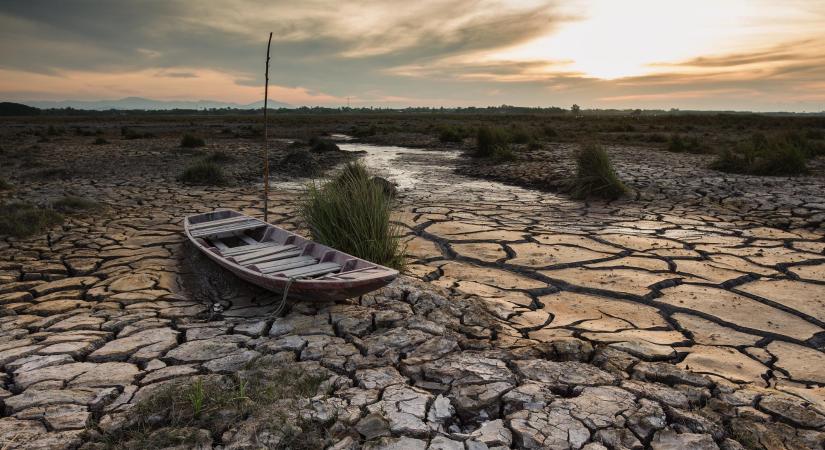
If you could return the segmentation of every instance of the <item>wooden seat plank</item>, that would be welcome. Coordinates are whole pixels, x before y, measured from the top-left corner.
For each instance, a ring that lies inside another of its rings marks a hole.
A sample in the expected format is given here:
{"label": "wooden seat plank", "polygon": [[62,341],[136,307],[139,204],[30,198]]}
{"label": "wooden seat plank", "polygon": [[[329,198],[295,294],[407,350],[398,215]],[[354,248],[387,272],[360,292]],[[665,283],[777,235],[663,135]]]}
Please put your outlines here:
{"label": "wooden seat plank", "polygon": [[341,265],[336,263],[328,262],[301,268],[287,270],[282,272],[278,272],[277,275],[292,278],[297,278],[321,275],[340,270]]}
{"label": "wooden seat plank", "polygon": [[304,251],[299,249],[292,251],[288,251],[265,256],[255,259],[245,261],[240,264],[247,266],[279,260],[301,255]]}
{"label": "wooden seat plank", "polygon": [[224,219],[194,224],[189,225],[190,230],[196,230],[226,225],[231,223],[247,221],[253,218],[241,216],[239,217],[235,217]]}
{"label": "wooden seat plank", "polygon": [[270,267],[265,267],[255,266],[260,271],[265,274],[303,267],[317,264],[318,260],[310,257],[296,257],[283,260],[283,263]]}
{"label": "wooden seat plank", "polygon": [[302,261],[314,261],[315,264],[319,261],[311,255],[301,255],[293,257],[272,261],[263,263],[253,264],[260,269],[265,269],[279,266],[285,264],[289,262]]}
{"label": "wooden seat plank", "polygon": [[193,237],[205,237],[224,233],[242,231],[261,227],[267,225],[263,222],[256,221],[252,222],[230,225],[202,230],[197,230],[191,233]]}
{"label": "wooden seat plank", "polygon": [[282,245],[272,241],[260,243],[233,247],[228,248],[226,251],[222,252],[223,255],[228,256],[238,255],[260,250],[265,248],[270,247]]}
{"label": "wooden seat plank", "polygon": [[282,245],[280,246],[273,246],[248,253],[245,253],[241,255],[233,256],[236,262],[241,263],[251,260],[259,259],[266,256],[272,255],[286,251],[296,249],[295,245]]}

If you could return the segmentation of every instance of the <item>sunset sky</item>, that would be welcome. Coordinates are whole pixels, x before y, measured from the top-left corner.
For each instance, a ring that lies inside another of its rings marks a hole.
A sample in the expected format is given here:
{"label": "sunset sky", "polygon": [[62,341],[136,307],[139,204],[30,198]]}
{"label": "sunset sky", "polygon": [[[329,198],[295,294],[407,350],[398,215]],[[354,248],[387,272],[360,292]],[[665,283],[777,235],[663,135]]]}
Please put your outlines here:
{"label": "sunset sky", "polygon": [[353,106],[481,106],[502,104],[570,107],[574,102],[586,108],[664,108],[773,111],[825,111],[825,1],[821,0],[454,0],[386,1],[304,0],[300,1],[226,0],[65,0],[3,0],[0,4],[0,101],[53,100],[97,100],[137,96],[163,100],[214,100],[249,104],[262,98],[264,53],[268,31],[274,31],[270,98],[293,105],[343,105],[349,95]]}

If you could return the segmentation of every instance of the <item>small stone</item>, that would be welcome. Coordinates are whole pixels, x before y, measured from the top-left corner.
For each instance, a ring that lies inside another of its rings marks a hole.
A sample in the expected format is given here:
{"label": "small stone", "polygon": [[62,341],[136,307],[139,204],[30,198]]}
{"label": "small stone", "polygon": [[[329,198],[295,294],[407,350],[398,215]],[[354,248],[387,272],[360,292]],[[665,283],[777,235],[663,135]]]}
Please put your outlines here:
{"label": "small stone", "polygon": [[669,429],[657,432],[650,444],[652,450],[718,450],[718,447],[711,436],[707,434],[686,433],[678,434],[674,431]]}
{"label": "small stone", "polygon": [[356,429],[367,441],[380,437],[390,435],[390,431],[389,422],[383,418],[380,414],[374,413],[364,416],[356,425]]}
{"label": "small stone", "polygon": [[503,446],[509,448],[512,442],[512,432],[504,426],[504,423],[500,418],[492,421],[484,423],[481,427],[471,433],[470,436],[475,439],[489,446]]}

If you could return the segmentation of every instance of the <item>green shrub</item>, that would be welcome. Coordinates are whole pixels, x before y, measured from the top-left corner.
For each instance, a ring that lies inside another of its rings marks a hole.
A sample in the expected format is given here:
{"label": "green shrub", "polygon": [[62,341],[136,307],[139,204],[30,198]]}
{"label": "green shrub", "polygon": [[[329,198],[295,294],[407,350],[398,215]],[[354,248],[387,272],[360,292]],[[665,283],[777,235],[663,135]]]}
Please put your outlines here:
{"label": "green shrub", "polygon": [[329,152],[340,151],[340,148],[332,141],[315,136],[310,139],[309,143],[311,151],[318,153],[324,153]]}
{"label": "green shrub", "polygon": [[529,144],[533,139],[533,135],[531,131],[520,125],[513,124],[507,132],[507,141],[511,143],[520,144]]}
{"label": "green shrub", "polygon": [[49,228],[56,225],[62,224],[64,219],[62,215],[51,209],[45,208],[41,208],[31,204],[18,202],[0,205],[0,235],[8,235],[16,237],[25,237],[40,233]]}
{"label": "green shrub", "polygon": [[342,172],[332,180],[322,185],[313,184],[309,186],[306,197],[302,204],[301,213],[313,239],[320,243],[361,258],[380,264],[401,269],[404,263],[403,247],[400,238],[402,231],[399,226],[390,222],[393,201],[384,191],[384,187],[379,183],[374,182],[366,168],[360,163],[348,163]]}
{"label": "green shrub", "polygon": [[825,130],[819,129],[808,129],[805,134],[806,139],[817,140],[825,140]]}
{"label": "green shrub", "polygon": [[446,143],[461,143],[466,136],[464,130],[454,126],[444,125],[439,128],[439,141]]}
{"label": "green shrub", "polygon": [[484,157],[488,157],[493,156],[497,153],[504,151],[503,149],[508,147],[509,141],[509,137],[506,131],[497,127],[485,127],[487,126],[478,128],[477,137],[477,143],[475,156]]}
{"label": "green shrub", "polygon": [[205,158],[206,161],[217,163],[227,163],[235,161],[236,159],[235,157],[222,150],[217,150],[212,152],[207,156]]}
{"label": "green shrub", "polygon": [[12,185],[7,181],[3,178],[0,178],[0,191],[10,190],[12,187]]}
{"label": "green shrub", "polygon": [[671,135],[668,147],[668,151],[682,153],[703,153],[704,149],[702,145],[695,136],[690,136],[686,138],[683,138],[678,134]]}
{"label": "green shrub", "polygon": [[320,171],[320,166],[311,153],[306,148],[291,148],[281,161],[281,166],[290,171],[305,176],[312,176],[317,175]]}
{"label": "green shrub", "polygon": [[104,145],[109,144],[109,141],[102,137],[97,137],[93,142],[94,145]]}
{"label": "green shrub", "polygon": [[31,177],[35,179],[44,180],[67,179],[71,178],[75,175],[74,172],[66,168],[60,168],[52,167],[38,170],[31,174]]}
{"label": "green shrub", "polygon": [[545,137],[550,139],[558,137],[559,133],[553,128],[548,125],[545,125],[542,130]]}
{"label": "green shrub", "polygon": [[200,160],[186,168],[182,174],[178,177],[178,181],[190,184],[207,185],[224,185],[227,181],[222,169],[220,165],[210,161]]}
{"label": "green shrub", "polygon": [[121,128],[121,135],[123,139],[130,140],[146,138],[151,138],[155,137],[153,133],[147,132],[142,133],[136,131],[131,128],[125,126]]}
{"label": "green shrub", "polygon": [[768,137],[761,133],[753,134],[749,141],[742,142],[733,149],[724,149],[711,164],[712,169],[730,173],[734,173],[769,176],[793,176],[807,173],[806,158],[817,155],[817,147],[809,143],[805,138],[798,134],[790,134]]}
{"label": "green shrub", "polygon": [[220,436],[232,425],[247,419],[256,420],[268,428],[255,431],[282,437],[276,448],[307,449],[328,447],[331,443],[326,427],[333,424],[304,418],[291,413],[303,402],[319,393],[325,377],[317,376],[299,368],[284,368],[262,363],[257,359],[232,375],[205,375],[186,380],[176,380],[147,396],[128,411],[129,418],[124,426],[109,434],[96,434],[93,438],[99,445],[91,448],[155,449],[175,447],[200,448],[204,445],[211,448],[212,436]]}
{"label": "green shrub", "polygon": [[83,211],[93,211],[101,209],[101,205],[97,202],[76,196],[68,195],[56,201],[52,205],[53,209],[62,213],[75,213]]}
{"label": "green shrub", "polygon": [[189,134],[184,134],[181,139],[180,146],[184,148],[192,148],[201,147],[205,146],[205,142],[202,138]]}
{"label": "green shrub", "polygon": [[575,177],[570,186],[571,195],[575,198],[582,199],[595,197],[612,200],[627,194],[629,190],[619,178],[614,169],[607,153],[602,147],[591,143],[583,146],[576,155],[577,169]]}

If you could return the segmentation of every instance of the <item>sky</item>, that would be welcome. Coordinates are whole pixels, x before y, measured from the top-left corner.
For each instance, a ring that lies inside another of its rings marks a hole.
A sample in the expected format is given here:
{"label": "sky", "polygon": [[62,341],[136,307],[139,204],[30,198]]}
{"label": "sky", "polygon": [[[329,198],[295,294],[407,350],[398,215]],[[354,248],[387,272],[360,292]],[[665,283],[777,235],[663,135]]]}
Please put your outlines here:
{"label": "sky", "polygon": [[293,105],[351,106],[478,106],[499,105],[616,108],[781,111],[825,111],[825,0],[319,0],[1,0],[0,5],[0,101],[116,99],[133,96],[164,100],[211,100],[249,104],[262,98],[267,34],[273,32],[269,98]]}

